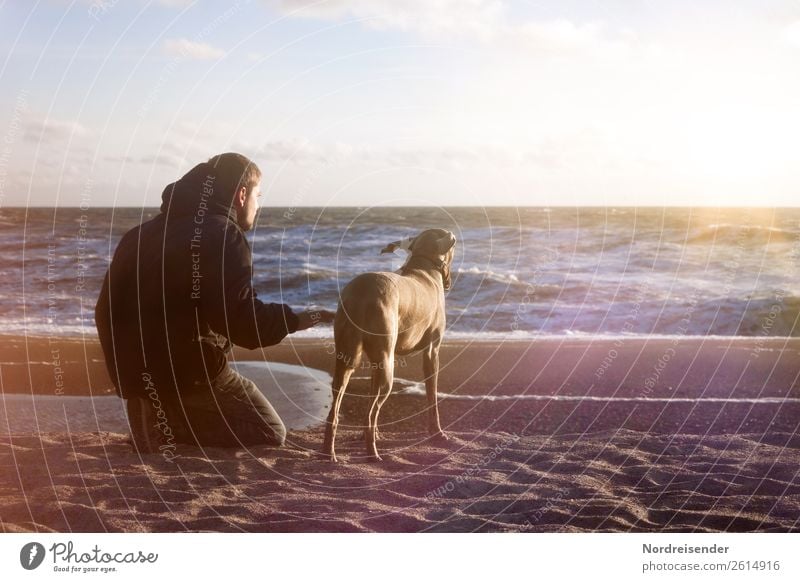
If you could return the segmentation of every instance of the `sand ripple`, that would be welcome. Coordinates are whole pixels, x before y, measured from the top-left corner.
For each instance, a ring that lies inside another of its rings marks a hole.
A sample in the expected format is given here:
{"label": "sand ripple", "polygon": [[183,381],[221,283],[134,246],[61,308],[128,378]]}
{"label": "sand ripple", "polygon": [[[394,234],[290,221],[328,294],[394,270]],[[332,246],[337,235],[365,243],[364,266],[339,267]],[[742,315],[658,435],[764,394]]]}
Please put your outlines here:
{"label": "sand ripple", "polygon": [[381,446],[388,459],[377,465],[362,461],[362,444],[345,434],[339,447],[346,462],[335,466],[316,455],[322,434],[319,429],[290,433],[291,446],[281,449],[262,447],[243,450],[180,448],[174,464],[155,454],[141,459],[131,448],[125,436],[117,433],[83,433],[4,437],[0,442],[0,524],[4,531],[493,531],[796,531],[800,517],[800,435],[772,433],[767,443],[761,435],[659,435],[629,430],[553,436],[471,431],[453,433],[447,444],[429,443],[421,433],[388,432]]}

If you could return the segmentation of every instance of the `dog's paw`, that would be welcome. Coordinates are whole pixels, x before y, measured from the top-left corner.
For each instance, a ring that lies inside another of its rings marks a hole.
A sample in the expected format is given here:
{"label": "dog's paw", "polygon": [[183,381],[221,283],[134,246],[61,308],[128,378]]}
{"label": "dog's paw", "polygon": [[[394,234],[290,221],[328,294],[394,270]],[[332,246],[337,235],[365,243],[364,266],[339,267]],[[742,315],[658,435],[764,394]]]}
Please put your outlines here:
{"label": "dog's paw", "polygon": [[435,443],[442,443],[447,442],[449,439],[448,435],[441,430],[431,434],[431,441]]}
{"label": "dog's paw", "polygon": [[322,452],[320,453],[323,459],[334,463],[338,463],[338,461],[337,457],[335,453],[327,452]]}

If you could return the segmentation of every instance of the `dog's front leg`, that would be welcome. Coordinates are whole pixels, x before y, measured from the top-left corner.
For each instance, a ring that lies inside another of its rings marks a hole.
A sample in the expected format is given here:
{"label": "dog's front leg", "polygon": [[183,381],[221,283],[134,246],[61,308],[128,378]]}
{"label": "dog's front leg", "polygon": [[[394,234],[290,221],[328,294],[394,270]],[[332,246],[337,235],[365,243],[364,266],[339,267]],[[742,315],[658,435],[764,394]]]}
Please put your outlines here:
{"label": "dog's front leg", "polygon": [[438,409],[438,398],[437,394],[438,388],[439,355],[439,345],[433,345],[423,353],[423,372],[425,376],[425,380],[428,410],[428,429],[430,434],[435,437],[443,440],[447,438],[441,427]]}

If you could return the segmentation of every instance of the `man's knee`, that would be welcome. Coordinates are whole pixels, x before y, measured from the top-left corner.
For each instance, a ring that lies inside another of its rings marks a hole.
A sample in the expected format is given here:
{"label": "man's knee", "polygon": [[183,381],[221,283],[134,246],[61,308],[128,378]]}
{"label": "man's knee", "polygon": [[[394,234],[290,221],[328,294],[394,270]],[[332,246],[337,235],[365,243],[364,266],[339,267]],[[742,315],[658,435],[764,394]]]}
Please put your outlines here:
{"label": "man's knee", "polygon": [[234,429],[235,439],[240,445],[251,446],[265,445],[279,447],[285,444],[287,433],[286,427],[279,418],[273,416],[269,418],[262,418],[261,422],[255,423],[251,421],[244,424],[237,425]]}
{"label": "man's knee", "polygon": [[231,370],[227,375],[221,377],[214,389],[217,393],[212,407],[210,403],[206,403],[205,407],[211,409],[210,414],[215,415],[216,422],[207,422],[208,430],[202,433],[214,433],[215,429],[228,433],[225,446],[253,446],[257,445],[284,446],[287,434],[287,430],[277,412],[271,405],[255,383]]}
{"label": "man's knee", "polygon": [[282,421],[278,420],[276,425],[274,420],[270,425],[271,429],[271,435],[269,435],[269,440],[268,444],[279,447],[284,445],[286,440],[287,432],[286,428]]}

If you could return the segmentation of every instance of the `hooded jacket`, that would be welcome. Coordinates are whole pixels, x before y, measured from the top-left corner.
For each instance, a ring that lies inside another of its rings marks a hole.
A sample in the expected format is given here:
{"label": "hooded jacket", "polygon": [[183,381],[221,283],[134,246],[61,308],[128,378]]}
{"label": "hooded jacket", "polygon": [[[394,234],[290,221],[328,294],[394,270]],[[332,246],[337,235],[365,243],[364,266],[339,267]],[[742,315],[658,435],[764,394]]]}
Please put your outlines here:
{"label": "hooded jacket", "polygon": [[124,398],[145,397],[187,391],[196,381],[213,381],[227,366],[227,355],[233,344],[252,349],[276,344],[297,329],[298,318],[287,305],[261,302],[252,286],[251,250],[230,203],[236,184],[224,184],[211,165],[202,162],[163,191],[160,214],[126,233],[120,241],[106,275],[95,310],[96,323],[108,370],[119,395]]}

